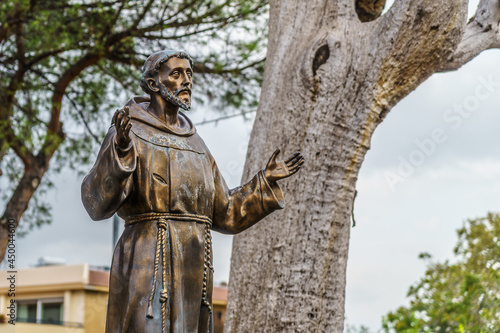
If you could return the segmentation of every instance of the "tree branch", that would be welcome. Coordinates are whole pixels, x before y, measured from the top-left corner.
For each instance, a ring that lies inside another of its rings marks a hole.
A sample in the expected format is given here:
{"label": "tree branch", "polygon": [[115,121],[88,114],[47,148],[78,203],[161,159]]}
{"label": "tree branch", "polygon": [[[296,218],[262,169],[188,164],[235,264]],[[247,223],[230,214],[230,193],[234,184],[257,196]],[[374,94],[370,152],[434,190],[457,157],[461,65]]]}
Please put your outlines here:
{"label": "tree branch", "polygon": [[71,82],[73,80],[84,70],[89,67],[97,63],[100,58],[100,56],[96,54],[88,53],[75,63],[61,76],[59,80],[55,85],[52,98],[51,118],[49,122],[48,129],[48,133],[52,134],[56,134],[61,131],[60,124],[60,113],[63,96],[64,96],[66,89]]}
{"label": "tree branch", "polygon": [[[372,30],[373,42],[366,50],[373,57],[374,62],[371,66],[377,73],[378,81],[374,108],[382,110],[388,110],[436,71],[439,66],[455,51],[462,38],[465,27],[467,8],[467,0],[446,0],[431,2],[424,0],[399,0],[394,3],[390,10],[376,21],[375,27],[366,24],[366,29]],[[375,49],[377,54],[372,54]]]}
{"label": "tree branch", "polygon": [[77,111],[77,112],[81,119],[87,131],[93,139],[95,143],[99,145],[101,143],[99,139],[92,131],[85,117],[84,116],[82,111],[72,98],[70,98],[67,94],[67,97],[70,102]]}
{"label": "tree branch", "polygon": [[419,38],[423,38],[428,35],[434,35],[437,30],[444,32],[445,28],[450,24],[457,26],[461,25],[466,20],[467,8],[467,0],[443,0],[429,3],[425,0],[396,0],[388,12],[380,18],[379,26],[394,38],[403,35],[410,41],[414,35]]}
{"label": "tree branch", "polygon": [[118,20],[128,0],[119,0],[121,1],[121,5],[120,6],[116,12],[113,18],[109,24],[106,28],[104,33],[103,36],[107,35],[112,29]]}
{"label": "tree branch", "polygon": [[265,58],[264,58],[248,64],[242,67],[231,68],[215,69],[214,68],[202,63],[195,63],[193,68],[195,72],[195,73],[206,74],[220,74],[218,75],[227,74],[239,74],[246,69],[253,67],[265,61]]}
{"label": "tree branch", "polygon": [[127,65],[132,65],[136,67],[137,68],[141,68],[145,61],[138,58],[133,55],[131,55],[128,57],[126,57],[122,54],[119,55],[114,53],[112,53],[107,55],[106,54],[106,58],[115,62],[116,62]]}
{"label": "tree branch", "polygon": [[34,158],[34,156],[28,148],[24,145],[23,141],[16,137],[15,133],[13,132],[12,128],[8,127],[6,135],[7,142],[9,146],[22,161],[26,169],[29,169]]}
{"label": "tree branch", "polygon": [[3,41],[6,37],[9,31],[9,26],[7,22],[4,22],[0,27],[0,43],[4,42]]}
{"label": "tree branch", "polygon": [[6,134],[10,129],[10,119],[14,103],[15,95],[19,89],[26,73],[26,67],[20,66],[12,78],[10,82],[8,87],[4,90],[0,92],[0,161],[2,161],[6,151],[9,145],[8,139]]}
{"label": "tree branch", "polygon": [[[186,9],[190,7],[195,4],[198,0],[192,0],[191,2],[187,2],[171,15],[167,18],[166,17],[165,21],[168,21],[172,19],[178,15]],[[166,4],[164,12],[168,8],[168,4]]]}
{"label": "tree branch", "polygon": [[43,176],[46,172],[48,168],[48,162],[35,157],[30,163],[31,167],[29,168],[25,168],[23,176],[18,184],[6,206],[2,216],[0,219],[0,258],[3,259],[7,248],[8,238],[8,233],[6,229],[6,226],[9,221],[14,221],[15,227],[17,228],[21,217],[28,207],[29,202],[36,191],[40,183]]}
{"label": "tree branch", "polygon": [[[79,3],[78,6],[85,9],[90,9],[107,7],[111,7],[121,2],[123,0],[117,0],[115,1],[95,1],[91,3]],[[41,9],[58,10],[75,7],[74,6],[74,4],[65,2],[62,4],[57,6],[53,4],[55,3],[53,2],[46,1],[42,2],[42,5],[48,4],[47,5],[46,7],[42,6]]]}
{"label": "tree branch", "polygon": [[140,23],[144,18],[150,9],[154,2],[154,0],[149,0],[148,4],[145,6],[142,12],[136,19],[133,23],[132,26],[132,30],[135,30]]}
{"label": "tree branch", "polygon": [[475,15],[468,23],[463,37],[454,53],[439,67],[437,71],[449,71],[456,70],[471,60],[484,50],[500,47],[500,31],[499,27],[500,21],[500,0],[481,0]]}
{"label": "tree branch", "polygon": [[82,51],[87,49],[89,47],[79,46],[77,47],[68,47],[56,49],[51,50],[40,54],[36,56],[32,57],[26,65],[29,69],[30,68],[37,63],[49,57],[57,55],[61,53],[77,49]]}

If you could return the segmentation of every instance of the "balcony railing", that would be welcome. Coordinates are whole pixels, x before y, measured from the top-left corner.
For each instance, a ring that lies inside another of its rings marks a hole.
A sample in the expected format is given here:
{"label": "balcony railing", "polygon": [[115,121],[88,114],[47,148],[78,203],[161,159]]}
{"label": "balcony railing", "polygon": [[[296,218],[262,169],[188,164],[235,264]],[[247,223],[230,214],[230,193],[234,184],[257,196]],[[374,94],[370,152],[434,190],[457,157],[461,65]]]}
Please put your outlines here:
{"label": "balcony railing", "polygon": [[22,323],[27,323],[44,324],[57,325],[69,327],[83,328],[84,327],[82,323],[73,322],[61,321],[43,319],[39,320],[27,318],[16,318],[15,322]]}

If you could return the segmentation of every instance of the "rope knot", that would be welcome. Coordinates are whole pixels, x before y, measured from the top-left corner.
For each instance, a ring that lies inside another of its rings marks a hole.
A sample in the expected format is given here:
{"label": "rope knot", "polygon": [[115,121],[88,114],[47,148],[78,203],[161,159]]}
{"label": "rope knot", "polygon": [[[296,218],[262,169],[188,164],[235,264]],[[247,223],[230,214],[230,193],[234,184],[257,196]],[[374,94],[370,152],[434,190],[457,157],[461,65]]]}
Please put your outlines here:
{"label": "rope knot", "polygon": [[160,297],[159,301],[162,303],[165,303],[167,300],[168,299],[167,290],[163,289],[163,291],[162,289],[160,293]]}
{"label": "rope knot", "polygon": [[158,222],[158,227],[163,229],[166,230],[167,228],[167,224],[165,219],[161,218],[160,218]]}

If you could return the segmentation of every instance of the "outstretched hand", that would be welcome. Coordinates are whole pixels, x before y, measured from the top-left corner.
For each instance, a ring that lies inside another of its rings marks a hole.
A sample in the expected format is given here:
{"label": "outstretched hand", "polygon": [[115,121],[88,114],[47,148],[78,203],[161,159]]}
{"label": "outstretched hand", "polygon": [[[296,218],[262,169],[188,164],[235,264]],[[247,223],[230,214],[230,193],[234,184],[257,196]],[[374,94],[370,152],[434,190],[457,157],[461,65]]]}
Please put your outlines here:
{"label": "outstretched hand", "polygon": [[128,147],[131,140],[130,135],[130,130],[133,124],[130,122],[129,107],[125,107],[122,109],[117,109],[113,117],[113,122],[115,126],[116,132],[116,143],[120,148],[125,149]]}
{"label": "outstretched hand", "polygon": [[301,167],[304,162],[304,159],[300,152],[296,152],[285,160],[275,160],[280,152],[280,149],[276,149],[270,159],[264,171],[265,176],[269,182],[274,182],[280,179],[286,178],[292,175],[298,171]]}

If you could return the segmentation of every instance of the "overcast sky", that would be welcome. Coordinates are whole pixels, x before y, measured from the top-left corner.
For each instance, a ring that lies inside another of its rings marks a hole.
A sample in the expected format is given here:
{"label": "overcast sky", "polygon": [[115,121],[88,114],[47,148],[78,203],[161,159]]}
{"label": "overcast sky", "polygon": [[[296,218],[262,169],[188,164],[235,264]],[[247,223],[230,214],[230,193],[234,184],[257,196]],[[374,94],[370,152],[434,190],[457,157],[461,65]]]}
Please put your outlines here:
{"label": "overcast sky", "polygon": [[[369,326],[375,333],[380,327],[381,316],[407,302],[405,296],[409,286],[423,276],[426,264],[417,258],[420,252],[429,252],[435,260],[441,261],[452,258],[452,249],[457,239],[455,230],[462,226],[464,219],[484,216],[489,211],[500,211],[500,101],[500,68],[498,64],[499,50],[485,52],[457,72],[434,75],[394,108],[376,131],[359,176],[355,206],[356,227],[352,230],[347,274],[346,323]],[[68,264],[85,263],[110,266],[112,250],[112,221],[93,222],[89,219],[81,203],[80,192],[81,177],[67,169],[55,181],[56,187],[48,196],[53,205],[54,223],[31,233],[17,242],[18,264],[23,267],[33,266],[42,255],[63,258]],[[239,184],[252,122],[237,118],[196,127],[213,153],[228,184],[233,187]],[[214,233],[215,282],[228,281],[232,237]],[[216,113],[203,111],[195,106],[189,117],[195,122],[218,117]]]}

